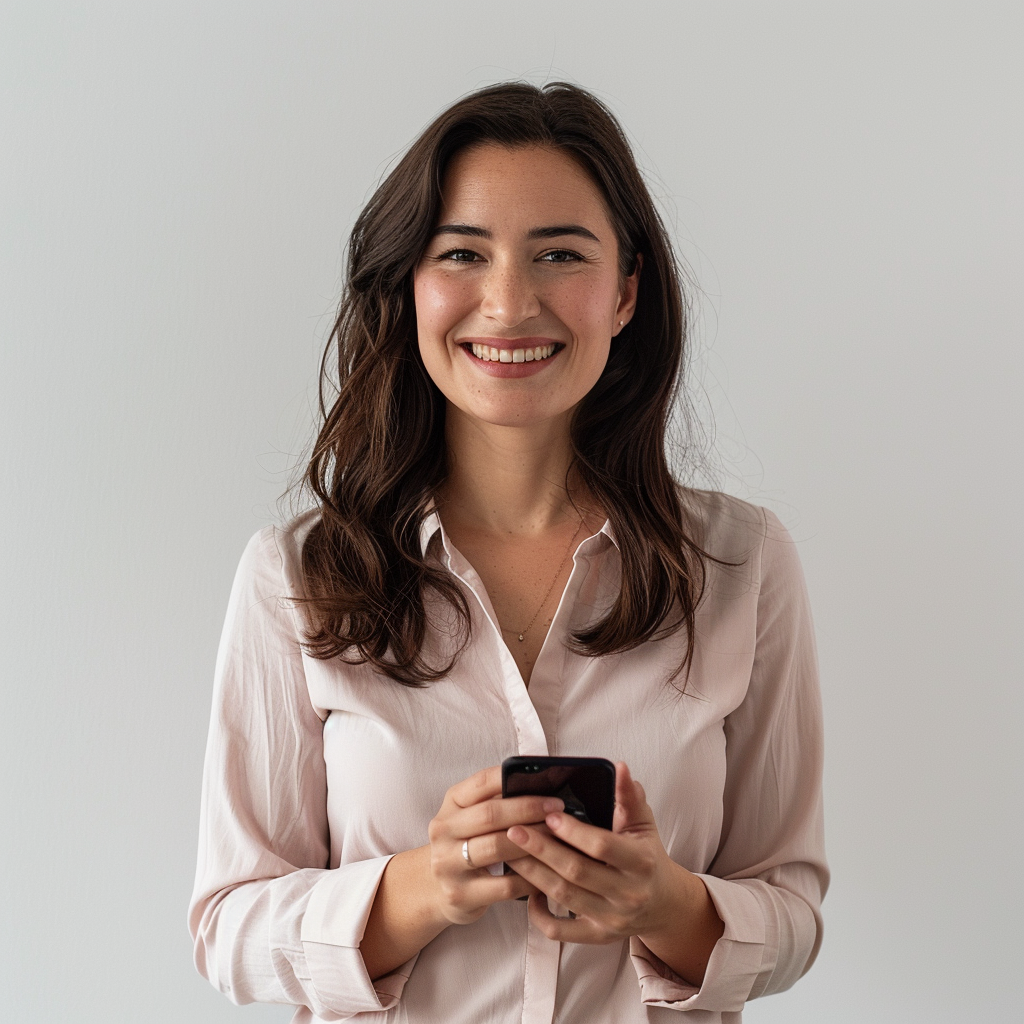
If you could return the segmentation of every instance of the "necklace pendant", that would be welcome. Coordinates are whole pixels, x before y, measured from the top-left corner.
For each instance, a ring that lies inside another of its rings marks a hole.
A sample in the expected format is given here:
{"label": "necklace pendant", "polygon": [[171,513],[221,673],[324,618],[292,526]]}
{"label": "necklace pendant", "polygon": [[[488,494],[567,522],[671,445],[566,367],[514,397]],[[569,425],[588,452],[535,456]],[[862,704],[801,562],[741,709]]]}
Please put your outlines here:
{"label": "necklace pendant", "polygon": [[519,633],[518,636],[518,641],[523,642],[525,638],[523,633]]}

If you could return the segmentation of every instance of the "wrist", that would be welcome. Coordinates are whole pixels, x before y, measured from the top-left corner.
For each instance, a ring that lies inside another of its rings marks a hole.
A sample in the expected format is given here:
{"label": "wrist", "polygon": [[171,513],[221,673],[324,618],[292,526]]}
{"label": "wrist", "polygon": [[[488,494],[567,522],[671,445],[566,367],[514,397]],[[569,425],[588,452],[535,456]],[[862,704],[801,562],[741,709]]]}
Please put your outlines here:
{"label": "wrist", "polygon": [[437,924],[425,880],[429,882],[429,848],[426,861],[427,879],[423,876],[423,856],[420,848],[397,853],[388,862],[378,885],[359,947],[369,978],[375,979],[388,973],[411,958],[443,929],[445,925]]}
{"label": "wrist", "polygon": [[637,938],[667,966],[691,984],[700,987],[713,949],[724,930],[724,926],[707,889],[700,877],[675,864],[671,881],[667,889],[664,901],[664,912],[660,914],[652,929],[638,933]]}
{"label": "wrist", "polygon": [[438,934],[452,923],[444,912],[445,905],[442,893],[431,868],[431,847],[427,845],[407,852],[404,856],[409,858],[407,870],[415,883],[409,886],[410,893],[414,893],[415,915],[423,931]]}
{"label": "wrist", "polygon": [[706,895],[706,888],[697,876],[673,861],[668,860],[665,873],[666,877],[657,900],[657,910],[655,916],[637,937],[649,946],[653,943],[660,945],[666,937],[677,935],[681,930],[685,930],[702,895]]}
{"label": "wrist", "polygon": [[426,846],[400,852],[392,857],[385,869],[372,910],[392,919],[402,919],[404,932],[421,946],[445,929],[449,923],[441,912],[441,906],[430,868],[430,847]]}

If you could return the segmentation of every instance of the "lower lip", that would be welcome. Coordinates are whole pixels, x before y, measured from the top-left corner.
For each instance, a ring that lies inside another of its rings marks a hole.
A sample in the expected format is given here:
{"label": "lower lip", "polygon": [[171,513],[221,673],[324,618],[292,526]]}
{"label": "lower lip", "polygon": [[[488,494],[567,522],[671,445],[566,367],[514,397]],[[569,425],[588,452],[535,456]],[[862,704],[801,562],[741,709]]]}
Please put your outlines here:
{"label": "lower lip", "polygon": [[563,350],[558,348],[551,356],[543,360],[524,362],[520,363],[482,360],[472,354],[471,350],[460,345],[461,349],[474,366],[490,376],[502,378],[519,378],[531,376],[540,372],[554,362]]}

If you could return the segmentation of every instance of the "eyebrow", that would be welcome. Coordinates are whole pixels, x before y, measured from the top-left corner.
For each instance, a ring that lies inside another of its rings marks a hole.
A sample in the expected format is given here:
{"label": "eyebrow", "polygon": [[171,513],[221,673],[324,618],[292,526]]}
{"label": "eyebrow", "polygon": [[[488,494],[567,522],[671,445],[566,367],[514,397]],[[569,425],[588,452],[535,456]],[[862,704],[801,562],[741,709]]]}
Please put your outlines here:
{"label": "eyebrow", "polygon": [[[584,238],[599,243],[600,239],[591,231],[581,225],[570,224],[533,228],[527,234],[527,238],[531,240],[572,236]],[[489,239],[493,236],[489,229],[467,224],[444,224],[435,229],[433,236],[452,234]]]}

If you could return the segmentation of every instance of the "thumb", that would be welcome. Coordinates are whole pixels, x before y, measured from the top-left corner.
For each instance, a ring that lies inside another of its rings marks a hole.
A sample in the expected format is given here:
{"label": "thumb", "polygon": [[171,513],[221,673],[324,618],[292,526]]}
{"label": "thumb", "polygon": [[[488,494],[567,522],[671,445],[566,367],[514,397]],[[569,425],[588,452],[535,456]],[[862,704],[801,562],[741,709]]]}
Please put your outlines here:
{"label": "thumb", "polygon": [[633,780],[625,762],[616,762],[615,808],[613,822],[613,832],[619,832],[635,830],[640,831],[655,825],[653,811],[647,803],[645,793],[641,784]]}

